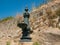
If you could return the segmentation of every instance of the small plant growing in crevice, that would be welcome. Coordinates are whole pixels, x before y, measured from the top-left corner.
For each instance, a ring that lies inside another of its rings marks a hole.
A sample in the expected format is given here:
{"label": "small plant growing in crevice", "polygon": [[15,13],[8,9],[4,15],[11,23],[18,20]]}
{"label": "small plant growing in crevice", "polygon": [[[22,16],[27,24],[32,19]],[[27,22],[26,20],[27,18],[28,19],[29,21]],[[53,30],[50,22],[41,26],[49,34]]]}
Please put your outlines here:
{"label": "small plant growing in crevice", "polygon": [[10,44],[9,40],[7,43],[6,41],[6,45],[10,45]]}
{"label": "small plant growing in crevice", "polygon": [[38,44],[40,43],[36,42],[32,45],[40,45]]}

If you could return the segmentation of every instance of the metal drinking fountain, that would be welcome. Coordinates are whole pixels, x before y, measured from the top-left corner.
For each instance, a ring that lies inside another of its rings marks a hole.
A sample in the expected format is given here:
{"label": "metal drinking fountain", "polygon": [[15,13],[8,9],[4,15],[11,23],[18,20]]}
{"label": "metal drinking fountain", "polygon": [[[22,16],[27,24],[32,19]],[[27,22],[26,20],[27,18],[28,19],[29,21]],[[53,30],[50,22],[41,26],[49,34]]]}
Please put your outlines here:
{"label": "metal drinking fountain", "polygon": [[26,42],[31,41],[30,32],[31,28],[30,30],[29,21],[29,19],[30,15],[28,11],[28,8],[25,8],[25,13],[23,15],[24,19],[24,23],[21,23],[17,25],[21,28],[22,28],[22,37],[20,38],[22,42],[24,41],[28,41]]}

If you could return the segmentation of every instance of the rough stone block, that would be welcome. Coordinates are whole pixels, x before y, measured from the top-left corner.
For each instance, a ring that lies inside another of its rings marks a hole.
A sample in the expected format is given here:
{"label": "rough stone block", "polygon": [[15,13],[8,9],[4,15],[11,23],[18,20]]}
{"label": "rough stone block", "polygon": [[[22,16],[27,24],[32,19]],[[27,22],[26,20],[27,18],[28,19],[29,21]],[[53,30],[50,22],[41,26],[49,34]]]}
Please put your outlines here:
{"label": "rough stone block", "polygon": [[21,42],[20,45],[33,45],[33,42]]}

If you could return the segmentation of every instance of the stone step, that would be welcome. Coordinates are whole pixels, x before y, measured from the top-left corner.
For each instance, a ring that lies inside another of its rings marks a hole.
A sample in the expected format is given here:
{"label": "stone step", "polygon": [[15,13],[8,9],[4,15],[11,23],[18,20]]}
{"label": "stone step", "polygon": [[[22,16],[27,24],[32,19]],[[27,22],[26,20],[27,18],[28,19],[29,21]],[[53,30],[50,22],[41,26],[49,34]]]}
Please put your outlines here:
{"label": "stone step", "polygon": [[33,45],[33,42],[21,42],[20,45]]}

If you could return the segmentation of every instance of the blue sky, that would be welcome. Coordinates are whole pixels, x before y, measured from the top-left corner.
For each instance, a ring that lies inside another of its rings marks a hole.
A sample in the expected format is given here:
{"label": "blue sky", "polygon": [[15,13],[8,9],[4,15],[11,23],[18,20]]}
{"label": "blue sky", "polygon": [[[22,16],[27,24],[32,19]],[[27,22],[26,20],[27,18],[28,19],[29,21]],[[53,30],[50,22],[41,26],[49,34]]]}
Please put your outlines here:
{"label": "blue sky", "polygon": [[29,10],[30,12],[32,8],[32,4],[34,4],[36,7],[40,5],[41,4],[42,4],[47,0],[0,0],[0,19],[10,16],[16,16],[17,12],[21,14],[23,13],[26,6],[28,6]]}

